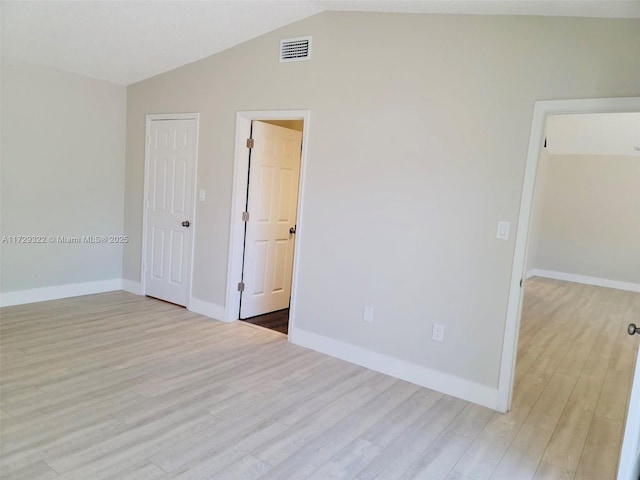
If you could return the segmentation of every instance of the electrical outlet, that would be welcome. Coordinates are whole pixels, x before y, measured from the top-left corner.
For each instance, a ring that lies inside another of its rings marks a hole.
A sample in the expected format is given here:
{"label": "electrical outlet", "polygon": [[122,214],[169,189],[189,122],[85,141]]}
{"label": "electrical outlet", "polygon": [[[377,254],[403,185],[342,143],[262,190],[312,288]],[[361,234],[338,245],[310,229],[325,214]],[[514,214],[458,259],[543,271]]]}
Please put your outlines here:
{"label": "electrical outlet", "polygon": [[433,325],[432,338],[433,340],[441,342],[444,340],[444,326],[440,324],[435,324]]}
{"label": "electrical outlet", "polygon": [[372,306],[366,305],[364,306],[363,319],[366,322],[373,323],[374,308]]}

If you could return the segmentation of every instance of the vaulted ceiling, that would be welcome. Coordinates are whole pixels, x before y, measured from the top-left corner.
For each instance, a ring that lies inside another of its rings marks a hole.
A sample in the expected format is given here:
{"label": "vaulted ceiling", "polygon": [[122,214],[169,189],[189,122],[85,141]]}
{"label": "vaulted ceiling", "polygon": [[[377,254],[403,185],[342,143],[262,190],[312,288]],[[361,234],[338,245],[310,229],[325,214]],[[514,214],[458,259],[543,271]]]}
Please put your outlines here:
{"label": "vaulted ceiling", "polygon": [[388,1],[366,0],[353,1],[333,0],[271,0],[147,1],[139,0],[117,1],[4,1],[0,2],[2,18],[2,55],[127,85],[211,55],[272,30],[312,15],[331,10],[379,11],[411,13],[446,13],[612,17],[627,17],[640,18],[640,0],[617,1],[613,0],[506,0],[502,1],[484,0],[394,0]]}

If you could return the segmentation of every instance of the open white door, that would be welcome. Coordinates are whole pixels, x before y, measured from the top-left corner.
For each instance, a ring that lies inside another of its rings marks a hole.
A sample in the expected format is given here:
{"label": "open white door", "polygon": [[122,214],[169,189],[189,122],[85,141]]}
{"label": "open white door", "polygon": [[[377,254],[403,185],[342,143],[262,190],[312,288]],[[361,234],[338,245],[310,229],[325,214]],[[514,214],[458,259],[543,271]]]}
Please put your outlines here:
{"label": "open white door", "polygon": [[180,119],[162,118],[150,118],[148,124],[146,178],[147,176],[145,205],[146,213],[144,280],[144,294],[185,306],[187,302],[191,254],[192,236],[194,179],[196,155],[197,131],[197,118]]}
{"label": "open white door", "polygon": [[244,289],[241,300],[240,318],[243,319],[283,309],[288,308],[291,292],[293,256],[294,252],[302,136],[300,132],[254,120],[252,131],[253,146],[250,159],[245,246],[243,277]]}
{"label": "open white door", "polygon": [[[621,452],[617,480],[638,480],[640,477],[640,349],[638,349],[638,353],[628,409],[625,429]],[[636,339],[629,339],[632,341]]]}

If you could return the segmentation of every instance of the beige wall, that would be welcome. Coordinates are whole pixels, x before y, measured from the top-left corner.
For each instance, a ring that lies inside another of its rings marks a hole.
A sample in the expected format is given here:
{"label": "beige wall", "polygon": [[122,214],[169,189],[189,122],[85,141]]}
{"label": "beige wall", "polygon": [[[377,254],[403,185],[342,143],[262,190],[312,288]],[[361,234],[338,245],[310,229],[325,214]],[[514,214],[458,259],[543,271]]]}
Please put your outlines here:
{"label": "beige wall", "polygon": [[588,155],[550,155],[548,161],[548,170],[543,180],[544,196],[543,205],[536,217],[539,228],[533,240],[537,246],[529,267],[532,268],[640,284],[640,157]]}
{"label": "beige wall", "polygon": [[[2,57],[2,162],[1,233],[8,236],[21,235],[66,236],[123,234],[126,105],[126,87],[115,84]],[[101,245],[92,244],[55,244],[48,240],[44,245],[2,243],[1,248],[1,292],[7,292],[122,278],[122,244]]]}
{"label": "beige wall", "polygon": [[[201,112],[197,188],[207,188],[207,202],[197,204],[193,296],[204,301],[224,306],[230,218],[235,118],[238,110],[307,109],[311,111],[304,206],[301,212],[296,327],[369,350],[493,388],[497,386],[514,242],[495,240],[498,219],[516,225],[534,101],[546,99],[628,96],[640,95],[640,20],[518,17],[410,15],[333,12],[306,19],[175,71],[129,86],[128,105],[125,230],[134,239],[125,249],[124,276],[139,282],[142,220],[145,114],[169,112]],[[314,51],[311,61],[279,64],[275,59],[280,39],[313,34]],[[439,343],[430,340],[433,322],[445,324],[445,342]],[[364,323],[361,315],[365,304],[375,307],[375,322]]]}
{"label": "beige wall", "polygon": [[608,155],[625,156],[640,155],[634,147],[640,147],[640,112],[614,112],[616,113],[549,115],[546,120],[545,129],[549,153],[553,155]]}

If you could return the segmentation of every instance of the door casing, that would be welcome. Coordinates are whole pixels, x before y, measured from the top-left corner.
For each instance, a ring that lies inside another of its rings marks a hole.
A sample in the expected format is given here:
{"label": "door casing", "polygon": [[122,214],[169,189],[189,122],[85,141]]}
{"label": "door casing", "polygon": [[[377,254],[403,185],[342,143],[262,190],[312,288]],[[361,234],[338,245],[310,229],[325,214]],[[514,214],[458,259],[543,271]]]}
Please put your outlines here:
{"label": "door casing", "polygon": [[496,409],[500,412],[510,411],[513,392],[518,338],[521,318],[523,294],[524,290],[520,282],[525,280],[526,261],[534,194],[538,163],[544,140],[546,119],[548,115],[561,114],[578,114],[636,112],[640,111],[640,97],[540,101],[535,102],[526,163],[517,228],[504,335],[498,387],[498,395]]}
{"label": "door casing", "polygon": [[239,320],[240,294],[237,287],[242,277],[242,260],[244,248],[244,223],[241,216],[245,206],[248,191],[247,176],[249,165],[249,150],[246,145],[246,141],[251,135],[251,121],[256,120],[303,120],[304,124],[302,142],[298,198],[296,243],[293,262],[293,272],[289,321],[289,333],[292,329],[295,319],[298,270],[300,252],[304,239],[304,200],[307,152],[310,123],[310,110],[278,110],[274,111],[241,111],[236,113],[236,130],[231,213],[227,278],[227,287],[225,307],[225,321]]}
{"label": "door casing", "polygon": [[[640,433],[640,350],[639,348],[636,360],[635,370],[632,383],[631,395],[629,401],[625,429],[623,435],[617,479],[618,480],[633,480],[639,478],[640,472],[640,462],[638,438]],[[632,341],[636,339],[629,338],[628,340]]]}
{"label": "door casing", "polygon": [[195,144],[196,142],[194,165],[191,182],[193,182],[192,195],[192,219],[190,228],[192,228],[189,263],[187,277],[187,295],[185,308],[189,309],[192,287],[192,278],[194,258],[194,251],[196,228],[197,223],[196,218],[196,195],[199,140],[199,113],[179,113],[177,114],[150,114],[146,115],[145,133],[145,157],[144,180],[142,210],[143,212],[142,235],[141,262],[141,294],[146,295],[145,261],[147,250],[147,210],[146,205],[148,194],[149,168],[149,146],[148,139],[150,134],[152,121],[173,120],[185,120],[194,119],[196,124]]}

